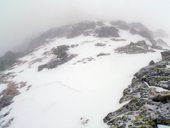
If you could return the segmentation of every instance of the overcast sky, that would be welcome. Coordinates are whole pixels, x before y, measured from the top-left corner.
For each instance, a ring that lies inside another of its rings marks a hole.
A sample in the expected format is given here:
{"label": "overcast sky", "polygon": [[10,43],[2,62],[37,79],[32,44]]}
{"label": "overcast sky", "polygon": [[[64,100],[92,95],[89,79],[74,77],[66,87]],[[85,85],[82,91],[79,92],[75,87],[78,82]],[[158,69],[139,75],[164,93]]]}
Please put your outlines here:
{"label": "overcast sky", "polygon": [[169,32],[170,32],[170,0],[0,0],[0,54],[4,53],[6,50],[11,49],[18,44],[23,43],[25,39],[28,39],[36,34],[44,31],[52,27],[57,26],[64,24],[77,22],[83,20],[126,20],[130,22],[133,21],[137,21],[142,22],[146,25],[153,29],[162,28]]}

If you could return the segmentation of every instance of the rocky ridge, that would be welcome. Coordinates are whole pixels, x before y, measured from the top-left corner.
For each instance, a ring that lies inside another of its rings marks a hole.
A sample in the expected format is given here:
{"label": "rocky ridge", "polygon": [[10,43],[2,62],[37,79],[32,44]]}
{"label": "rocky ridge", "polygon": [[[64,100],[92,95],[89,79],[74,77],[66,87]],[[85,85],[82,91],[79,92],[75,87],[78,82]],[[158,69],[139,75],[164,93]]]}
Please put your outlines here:
{"label": "rocky ridge", "polygon": [[[47,43],[56,38],[66,38],[68,39],[77,37],[82,35],[85,36],[92,36],[102,38],[113,38],[113,40],[118,41],[124,41],[124,39],[119,39],[120,35],[120,30],[128,31],[132,34],[141,36],[148,40],[153,46],[157,46],[160,41],[159,39],[157,43],[157,41],[155,37],[154,36],[154,32],[153,32],[146,27],[141,23],[137,22],[128,23],[124,21],[119,20],[117,21],[113,21],[106,23],[102,21],[87,21],[81,22],[74,24],[67,25],[60,27],[51,29],[41,34],[37,37],[30,41],[28,49],[31,50],[45,43]],[[163,40],[160,42],[164,42]],[[164,45],[166,43],[165,41]]]}
{"label": "rocky ridge", "polygon": [[156,128],[157,124],[170,125],[170,51],[166,51],[161,53],[162,57],[162,60],[156,63],[152,60],[149,65],[143,68],[137,72],[134,76],[130,85],[123,91],[123,95],[121,99],[120,98],[120,103],[122,103],[127,101],[129,102],[121,107],[121,108],[114,112],[109,113],[104,119],[104,122],[108,124],[111,128]]}
{"label": "rocky ridge", "polygon": [[131,42],[131,43],[125,46],[117,48],[117,49],[114,50],[118,53],[135,54],[143,53],[152,52],[156,52],[151,48],[152,47],[148,45],[145,40],[140,40],[142,41],[138,41],[135,43]]}
{"label": "rocky ridge", "polygon": [[[47,85],[57,81],[61,81],[60,76],[56,72],[62,64],[61,68],[69,66],[71,67],[73,66],[77,67],[82,66],[86,66],[85,64],[88,63],[87,66],[95,64],[100,61],[104,61],[110,58],[111,61],[117,58],[118,53],[114,53],[115,48],[122,46],[124,53],[133,54],[137,54],[150,52],[154,49],[156,51],[155,47],[158,47],[148,40],[147,36],[140,35],[140,33],[130,33],[132,28],[141,31],[148,31],[149,36],[151,33],[145,27],[140,24],[132,25],[125,23],[120,24],[120,21],[115,24],[111,24],[99,22],[84,22],[69,26],[65,26],[57,29],[54,29],[44,33],[39,37],[33,40],[35,47],[21,56],[16,58],[16,60],[9,65],[10,67],[5,71],[0,74],[0,84],[6,84],[7,88],[0,94],[0,110],[2,110],[0,116],[0,127],[4,128],[12,126],[13,121],[17,121],[18,117],[10,114],[18,107],[14,107],[11,105],[18,104],[15,98],[22,97],[26,93],[30,94],[34,91],[34,87],[38,87],[37,82],[35,85],[35,81],[33,78],[43,78],[42,76],[48,71],[47,79],[51,74],[50,72],[54,71],[56,75],[48,80],[44,79],[44,83],[40,81],[40,85],[45,83]],[[169,96],[162,96],[153,95],[153,104],[162,101],[166,103],[166,98]],[[67,83],[64,86],[63,83],[67,81],[65,80],[57,84],[69,90],[78,92],[77,90]],[[123,99],[122,97],[122,102],[130,100],[134,96],[129,94],[129,99]],[[132,99],[132,104],[138,104],[140,100]],[[138,105],[141,106],[146,102],[141,100],[140,99],[141,103]],[[31,73],[32,76],[33,82],[29,78]],[[130,45],[131,51],[126,51]],[[156,63],[151,61],[150,65],[154,65]],[[167,57],[168,52],[162,55]],[[136,42],[129,45],[126,45],[131,42]],[[152,105],[151,102],[146,101],[147,103]],[[81,67],[81,72],[85,71]],[[87,81],[89,80],[84,80],[85,76],[82,81]],[[103,115],[99,118],[103,119]],[[99,79],[94,79],[96,82]],[[116,62],[113,62],[112,66],[114,68],[113,64]],[[52,69],[50,70],[43,70],[45,69]],[[54,96],[58,95],[56,92]],[[74,115],[75,111],[74,113],[68,115]],[[50,99],[52,98],[45,95]],[[125,35],[129,33],[129,36]],[[100,70],[104,66],[101,66]],[[106,71],[105,67],[103,71]],[[37,108],[41,109],[41,106]],[[127,24],[127,29],[125,24]],[[64,76],[68,74],[63,74]],[[117,75],[117,72],[114,73]],[[44,103],[44,100],[41,102]],[[60,77],[56,77],[57,75]],[[53,81],[53,77],[55,80]],[[18,124],[20,124],[20,120]],[[127,107],[130,108],[131,106]],[[91,49],[91,51],[88,50]],[[116,54],[116,56],[113,55]],[[110,73],[113,74],[113,72]],[[39,93],[39,91],[36,92]]]}

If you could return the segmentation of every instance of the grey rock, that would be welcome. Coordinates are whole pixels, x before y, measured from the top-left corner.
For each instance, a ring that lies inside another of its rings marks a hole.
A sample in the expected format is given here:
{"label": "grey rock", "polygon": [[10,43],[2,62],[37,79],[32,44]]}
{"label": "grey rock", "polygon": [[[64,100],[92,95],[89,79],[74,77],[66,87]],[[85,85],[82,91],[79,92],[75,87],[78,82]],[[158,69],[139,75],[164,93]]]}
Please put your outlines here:
{"label": "grey rock", "polygon": [[53,60],[52,60],[46,64],[45,64],[38,66],[38,71],[41,71],[46,68],[48,69],[52,69],[58,67],[58,66],[63,64],[69,61],[78,55],[74,54],[68,55],[69,54],[64,55],[66,54],[62,55],[62,58],[57,58]]}
{"label": "grey rock", "polygon": [[13,102],[13,98],[20,93],[18,91],[17,89],[18,88],[16,88],[14,83],[10,83],[12,84],[8,85],[8,88],[1,92],[0,95],[1,99],[0,97],[0,111],[5,107],[9,105]]}
{"label": "grey rock", "polygon": [[119,39],[113,38],[110,40],[117,41],[126,41],[126,39]]}
{"label": "grey rock", "polygon": [[[166,65],[170,65],[170,61],[168,59],[164,60],[164,58],[160,62],[154,63],[153,62],[147,66],[138,71],[134,76],[130,85],[123,91],[123,95],[120,100],[120,104],[126,101],[130,101],[129,102],[119,109],[114,112],[111,112],[102,120],[110,126],[110,128],[156,128],[157,124],[170,125],[170,69]],[[162,91],[157,90],[162,88]],[[166,51],[166,53],[169,52],[170,51]]]}
{"label": "grey rock", "polygon": [[107,45],[103,43],[102,43],[96,43],[95,46],[97,46],[102,47]]}
{"label": "grey rock", "polygon": [[152,59],[149,63],[149,65],[154,65],[155,63]]}
{"label": "grey rock", "polygon": [[165,60],[170,58],[170,51],[163,51],[165,52],[161,52],[162,60]]}
{"label": "grey rock", "polygon": [[95,30],[95,35],[96,33],[97,37],[119,37],[119,30],[114,27],[110,26],[103,26],[105,27],[101,27]]}
{"label": "grey rock", "polygon": [[[57,56],[55,57],[57,58],[53,59],[47,63],[42,65],[38,66],[38,71],[41,71],[46,68],[48,69],[52,69],[57,67],[58,66],[63,64],[69,61],[78,55],[74,54],[68,54],[67,51],[69,50],[70,46],[65,45],[61,45],[56,48],[53,48],[52,51],[53,54]],[[72,49],[74,46],[71,46]]]}
{"label": "grey rock", "polygon": [[80,60],[79,60],[75,63],[73,64],[81,63],[86,64],[86,63],[96,60],[92,57],[86,57],[88,58],[84,58]]}
{"label": "grey rock", "polygon": [[96,56],[98,57],[103,56],[107,56],[111,54],[109,53],[100,53]]}
{"label": "grey rock", "polygon": [[73,25],[72,26],[70,31],[66,36],[67,38],[71,38],[76,37],[82,34],[83,35],[89,35],[90,33],[89,29],[90,30],[91,30],[95,29],[96,25],[96,23],[94,22],[83,22]]}
{"label": "grey rock", "polygon": [[162,50],[164,49],[160,46],[156,45],[152,45],[151,48],[161,50]]}
{"label": "grey rock", "polygon": [[57,55],[58,58],[64,58],[68,56],[67,51],[69,50],[69,46],[65,45],[61,45],[56,48],[53,48],[52,50],[53,54]]}
{"label": "grey rock", "polygon": [[151,47],[150,46],[146,44],[147,43],[143,40],[141,41],[139,41],[135,43],[132,42],[128,45],[121,47],[120,47],[116,49],[115,48],[115,52],[120,53],[133,54],[137,54],[150,52],[154,52],[154,50],[149,48]]}

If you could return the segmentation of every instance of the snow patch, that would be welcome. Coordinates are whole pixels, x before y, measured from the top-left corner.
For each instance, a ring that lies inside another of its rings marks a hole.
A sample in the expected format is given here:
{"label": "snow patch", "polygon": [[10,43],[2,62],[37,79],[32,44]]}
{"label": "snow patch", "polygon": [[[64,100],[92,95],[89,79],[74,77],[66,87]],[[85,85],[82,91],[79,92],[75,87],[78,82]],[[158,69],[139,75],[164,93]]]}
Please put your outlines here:
{"label": "snow patch", "polygon": [[7,85],[5,84],[0,84],[0,93],[7,88]]}

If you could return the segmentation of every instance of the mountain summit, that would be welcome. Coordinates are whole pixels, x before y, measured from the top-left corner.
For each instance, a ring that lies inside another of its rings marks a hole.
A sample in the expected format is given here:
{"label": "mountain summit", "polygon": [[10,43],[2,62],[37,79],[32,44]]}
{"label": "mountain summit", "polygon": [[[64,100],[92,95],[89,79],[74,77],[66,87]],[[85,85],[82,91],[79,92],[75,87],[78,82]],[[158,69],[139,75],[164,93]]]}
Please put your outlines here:
{"label": "mountain summit", "polygon": [[[32,40],[26,52],[21,56],[15,57],[15,61],[6,68],[6,70],[1,71],[0,76],[0,127],[5,128],[80,128],[84,127],[91,128],[104,128],[109,127],[103,123],[103,118],[111,111],[115,111],[124,104],[119,104],[119,100],[122,96],[122,92],[130,83],[133,76],[138,70],[147,65],[152,59],[155,63],[161,59],[160,51],[161,52],[169,48],[166,43],[167,39],[159,39],[155,37],[153,32],[140,23],[127,23],[123,21],[101,22],[86,22],[88,21],[51,29]],[[105,117],[105,122],[112,122],[114,115]],[[5,63],[10,61],[4,61],[5,55],[0,62]],[[130,98],[124,100],[127,101],[134,96],[130,95]],[[117,125],[115,127],[117,128],[121,125]],[[164,46],[160,41],[164,42]],[[130,86],[129,88],[133,90]]]}

